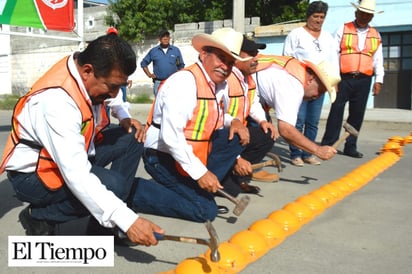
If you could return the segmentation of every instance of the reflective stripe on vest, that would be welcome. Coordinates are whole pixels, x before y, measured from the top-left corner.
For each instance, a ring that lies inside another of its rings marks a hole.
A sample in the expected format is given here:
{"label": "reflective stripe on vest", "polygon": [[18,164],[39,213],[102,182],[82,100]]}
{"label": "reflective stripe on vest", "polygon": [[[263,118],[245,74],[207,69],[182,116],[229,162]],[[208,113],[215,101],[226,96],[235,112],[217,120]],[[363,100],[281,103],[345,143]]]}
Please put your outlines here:
{"label": "reflective stripe on vest", "polygon": [[233,117],[238,118],[245,126],[247,123],[247,119],[246,119],[249,115],[252,102],[253,102],[256,90],[256,85],[251,75],[247,76],[248,82],[248,90],[247,97],[245,97],[242,84],[240,79],[236,75],[236,74],[232,72],[227,80],[229,87],[229,100],[228,113]]}
{"label": "reflective stripe on vest", "polygon": [[258,72],[267,68],[273,64],[280,66],[282,68],[297,79],[303,84],[305,80],[306,76],[306,65],[295,58],[290,56],[267,55],[258,54],[258,61],[257,72]]}
{"label": "reflective stripe on vest", "polygon": [[[213,132],[223,126],[223,109],[222,104],[218,104],[216,97],[200,67],[196,63],[186,68],[183,69],[189,71],[193,74],[196,84],[197,104],[193,112],[192,118],[187,124],[184,130],[184,134],[188,144],[192,145],[193,152],[201,161],[205,166],[207,163],[207,159],[210,149],[210,142]],[[147,119],[146,128],[153,126],[159,128],[162,126],[153,123],[153,115],[155,100],[153,103]],[[181,174],[186,176],[188,175],[176,161],[176,167]]]}
{"label": "reflective stripe on vest", "polygon": [[232,72],[227,79],[228,85],[229,97],[229,101],[227,109],[228,114],[233,117],[238,118],[242,123],[246,123],[246,115],[245,115],[247,110],[245,109],[248,104],[245,100],[246,99],[244,93],[243,87],[240,79],[236,76],[234,72]]}
{"label": "reflective stripe on vest", "polygon": [[45,186],[51,190],[57,190],[64,184],[64,180],[57,166],[45,148],[38,144],[34,144],[30,145],[30,141],[24,140],[20,140],[20,123],[18,118],[26,102],[33,96],[40,93],[49,88],[61,88],[66,91],[69,96],[74,100],[82,114],[82,124],[81,133],[85,139],[85,150],[88,151],[93,136],[94,128],[94,121],[90,103],[85,98],[77,83],[70,73],[67,64],[69,57],[65,57],[46,72],[33,86],[28,93],[19,99],[14,109],[12,119],[12,129],[6,144],[1,164],[0,171],[3,172],[8,161],[13,154],[15,148],[19,143],[23,143],[31,147],[39,150],[39,156],[36,171],[37,174]]}
{"label": "reflective stripe on vest", "polygon": [[356,72],[362,73],[367,75],[372,76],[374,72],[373,69],[373,54],[375,53],[381,42],[381,40],[378,32],[374,27],[369,27],[363,51],[358,48],[358,36],[355,24],[352,22],[348,22],[344,26],[343,34],[340,47],[341,48],[340,61],[340,69],[342,74]]}
{"label": "reflective stripe on vest", "polygon": [[201,160],[203,164],[207,165],[207,159],[210,149],[209,145],[213,132],[223,126],[223,109],[222,104],[218,103],[214,92],[209,85],[206,78],[201,69],[197,64],[195,64],[187,68],[194,76],[196,80],[197,92],[197,104],[194,110],[192,118],[186,125],[184,132],[186,139],[193,148],[194,154]]}

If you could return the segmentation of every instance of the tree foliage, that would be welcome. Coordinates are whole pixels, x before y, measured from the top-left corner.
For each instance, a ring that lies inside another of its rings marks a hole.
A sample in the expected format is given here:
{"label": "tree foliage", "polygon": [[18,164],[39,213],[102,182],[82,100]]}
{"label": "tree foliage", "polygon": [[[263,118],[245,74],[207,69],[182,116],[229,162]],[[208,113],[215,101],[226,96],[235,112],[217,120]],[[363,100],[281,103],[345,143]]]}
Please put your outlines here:
{"label": "tree foliage", "polygon": [[[161,29],[167,29],[172,30],[175,24],[219,20],[228,19],[232,18],[233,8],[233,1],[209,0],[110,0],[110,4],[108,8],[108,15],[105,19],[106,24],[117,28],[122,36],[129,41],[138,42],[143,40],[147,37],[152,37],[158,34]],[[267,25],[294,20],[304,20],[306,8],[310,0],[245,0],[245,17],[260,17],[261,25]]]}

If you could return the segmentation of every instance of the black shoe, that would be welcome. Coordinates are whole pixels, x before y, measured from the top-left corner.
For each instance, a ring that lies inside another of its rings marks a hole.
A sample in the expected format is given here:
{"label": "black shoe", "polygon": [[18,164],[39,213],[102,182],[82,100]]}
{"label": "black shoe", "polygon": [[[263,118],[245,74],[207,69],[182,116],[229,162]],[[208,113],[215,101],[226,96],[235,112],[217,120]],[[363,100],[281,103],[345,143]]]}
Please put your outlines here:
{"label": "black shoe", "polygon": [[259,194],[260,192],[260,188],[257,186],[250,185],[249,183],[245,182],[241,182],[239,185],[242,191],[242,193]]}
{"label": "black shoe", "polygon": [[355,150],[353,151],[344,151],[344,155],[345,155],[355,158],[363,158],[363,154],[362,153]]}
{"label": "black shoe", "polygon": [[218,214],[227,214],[229,211],[229,209],[225,206],[218,205]]}
{"label": "black shoe", "polygon": [[26,235],[54,235],[54,225],[52,225],[46,221],[34,219],[31,215],[31,210],[30,206],[28,206],[20,212],[19,216],[19,220],[25,230]]}

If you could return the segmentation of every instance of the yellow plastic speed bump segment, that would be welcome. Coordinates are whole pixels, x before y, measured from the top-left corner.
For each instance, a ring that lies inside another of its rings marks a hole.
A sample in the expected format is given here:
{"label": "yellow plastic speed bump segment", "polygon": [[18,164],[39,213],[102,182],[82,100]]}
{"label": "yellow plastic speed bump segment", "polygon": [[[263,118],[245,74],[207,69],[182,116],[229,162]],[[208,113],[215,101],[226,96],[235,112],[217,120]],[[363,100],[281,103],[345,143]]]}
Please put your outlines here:
{"label": "yellow plastic speed bump segment", "polygon": [[329,185],[335,186],[340,189],[345,196],[349,195],[352,191],[350,187],[341,179],[337,179],[329,183]]}
{"label": "yellow plastic speed bump segment", "polygon": [[179,263],[176,268],[174,273],[176,274],[203,273],[213,274],[217,274],[221,273],[216,266],[209,262],[208,261],[205,257],[202,257],[198,256],[200,257],[190,258],[186,259]]}
{"label": "yellow plastic speed bump segment", "polygon": [[314,218],[315,215],[312,209],[311,209],[306,205],[302,203],[294,201],[294,202],[289,203],[282,208],[288,211],[289,211],[298,217],[299,221],[303,224],[305,224]]}
{"label": "yellow plastic speed bump segment", "polygon": [[324,203],[325,207],[329,207],[333,205],[334,204],[336,200],[335,197],[328,192],[324,190],[320,189],[317,189],[313,191],[308,194],[315,196],[316,197]]}
{"label": "yellow plastic speed bump segment", "polygon": [[281,243],[286,237],[286,233],[283,228],[280,224],[270,219],[263,219],[261,220],[255,221],[248,229],[256,232],[263,236],[266,241],[266,242],[270,248],[272,248]]}
{"label": "yellow plastic speed bump segment", "polygon": [[284,209],[280,209],[273,212],[268,216],[268,218],[282,225],[283,228],[287,235],[290,235],[297,231],[302,225],[297,216],[290,212]]}
{"label": "yellow plastic speed bump segment", "polygon": [[369,175],[362,170],[355,170],[350,173],[346,174],[342,179],[352,191],[353,192],[358,190],[359,189],[367,182],[373,177]]}
{"label": "yellow plastic speed bump segment", "polygon": [[409,136],[405,136],[404,139],[404,144],[412,144],[412,137],[410,134]]}
{"label": "yellow plastic speed bump segment", "polygon": [[310,208],[313,212],[314,216],[316,216],[318,215],[326,209],[326,205],[317,197],[311,194],[310,194],[299,197],[300,198],[296,199],[296,202],[298,202],[302,203]]}
{"label": "yellow plastic speed bump segment", "polygon": [[388,141],[395,142],[399,144],[401,146],[405,145],[404,144],[404,138],[400,136],[393,136],[389,138]]}
{"label": "yellow plastic speed bump segment", "polygon": [[342,192],[338,187],[328,184],[327,184],[319,188],[329,193],[336,198],[336,202],[339,201],[344,198],[344,194]]}
{"label": "yellow plastic speed bump segment", "polygon": [[230,239],[229,242],[238,246],[244,251],[249,254],[249,262],[253,262],[263,255],[268,251],[269,247],[265,239],[262,235],[255,231],[248,230],[244,230],[234,234]]}
{"label": "yellow plastic speed bump segment", "polygon": [[[221,242],[218,248],[220,256],[220,260],[217,262],[210,262],[211,264],[215,264],[221,272],[219,273],[238,273],[248,264],[249,260],[249,255],[237,245],[227,242]],[[204,254],[206,259],[210,257],[210,249]]]}

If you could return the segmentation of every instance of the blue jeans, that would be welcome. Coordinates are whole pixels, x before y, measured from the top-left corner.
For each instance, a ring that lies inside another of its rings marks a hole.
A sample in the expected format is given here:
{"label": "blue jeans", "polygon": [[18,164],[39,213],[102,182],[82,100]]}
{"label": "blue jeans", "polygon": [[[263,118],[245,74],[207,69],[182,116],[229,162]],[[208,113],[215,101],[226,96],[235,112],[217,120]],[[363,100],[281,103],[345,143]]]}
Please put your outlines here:
{"label": "blue jeans", "polygon": [[[143,144],[137,142],[134,136],[135,133],[128,134],[123,128],[117,127],[103,131],[103,142],[96,146],[96,156],[91,160],[92,164],[91,173],[95,174],[106,188],[114,193],[118,197],[126,202],[135,179],[134,177],[139,163],[143,149]],[[33,217],[40,220],[46,220],[52,223],[61,223],[87,216],[90,214],[80,201],[77,199],[66,185],[55,191],[52,191],[46,188],[35,173],[24,173],[8,171],[8,177],[16,193],[16,197],[21,201],[30,203]],[[104,167],[111,163],[110,169]]]}
{"label": "blue jeans", "polygon": [[[133,208],[139,212],[163,216],[184,219],[198,222],[213,221],[217,215],[217,206],[213,194],[206,191],[200,188],[195,180],[188,176],[184,176],[179,173],[176,168],[176,163],[171,155],[152,149],[146,148],[143,155],[143,159],[146,171],[151,175],[155,182],[149,182],[146,180],[139,180],[133,200]],[[159,188],[158,192],[153,191],[154,187]],[[154,195],[147,195],[151,193]]]}
{"label": "blue jeans", "polygon": [[[295,126],[299,131],[303,133],[305,137],[314,142],[315,142],[317,134],[319,121],[324,99],[324,94],[315,100],[309,101],[303,101],[299,109],[297,121]],[[290,144],[290,156],[292,160],[298,157],[305,159],[311,157],[312,155],[311,153],[304,151]]]}
{"label": "blue jeans", "polygon": [[[197,222],[213,221],[216,217],[218,212],[214,194],[200,188],[197,182],[190,177],[180,174],[176,167],[176,162],[171,155],[152,149],[146,148],[143,154],[143,159],[146,170],[156,182],[150,182],[146,180],[140,179],[135,194],[133,201],[134,208],[139,212],[189,220]],[[221,180],[231,168],[236,159],[242,150],[238,138],[228,142],[228,130],[217,130],[212,138],[216,146],[214,151],[213,149],[207,162],[212,163],[210,168],[208,163],[208,169],[216,175]],[[227,147],[233,147],[229,144],[234,144],[235,149],[227,149]],[[154,191],[155,187],[159,191]],[[149,196],[148,193],[154,193]]]}
{"label": "blue jeans", "polygon": [[153,92],[155,96],[157,95],[158,91],[161,81],[159,80],[154,80]]}

